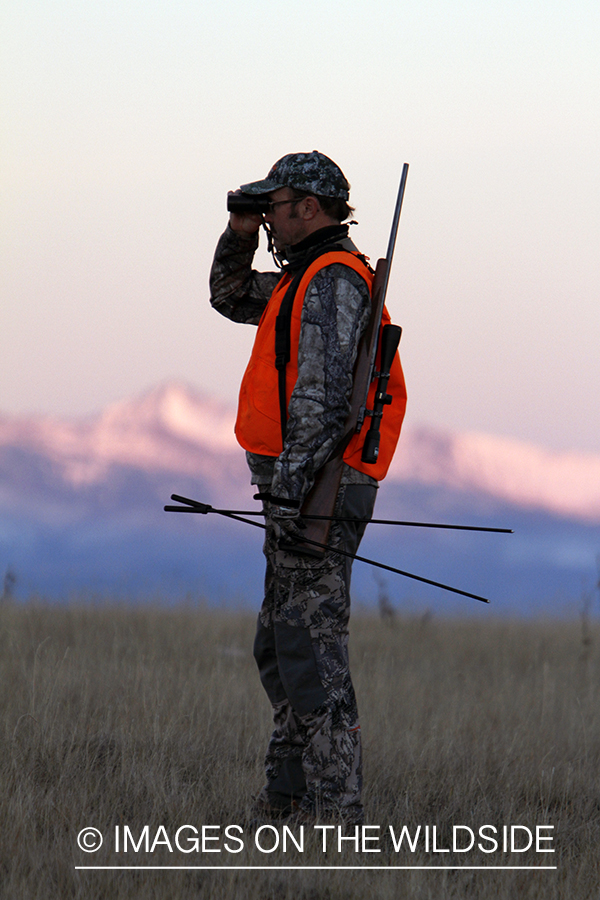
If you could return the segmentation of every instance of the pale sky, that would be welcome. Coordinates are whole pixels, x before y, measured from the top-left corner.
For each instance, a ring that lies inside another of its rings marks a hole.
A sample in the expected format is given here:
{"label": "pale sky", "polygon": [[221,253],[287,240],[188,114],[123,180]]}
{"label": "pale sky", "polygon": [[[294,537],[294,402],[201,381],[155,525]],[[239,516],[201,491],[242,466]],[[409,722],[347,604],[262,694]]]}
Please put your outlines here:
{"label": "pale sky", "polygon": [[[374,260],[384,255],[402,162],[411,163],[388,304],[394,320],[405,328],[401,346],[409,390],[408,422],[512,436],[554,448],[600,451],[600,121],[600,8],[596,0],[413,0],[397,3],[318,0],[194,3],[183,0],[2,0],[0,79],[2,223],[1,249],[0,412],[80,415],[175,377],[234,402],[253,338],[253,328],[228,323],[208,307],[208,273],[215,243],[226,222],[226,190],[265,176],[272,163],[286,152],[319,149],[337,161],[352,184],[351,200],[357,209],[353,240]],[[272,267],[263,253],[259,266]]]}

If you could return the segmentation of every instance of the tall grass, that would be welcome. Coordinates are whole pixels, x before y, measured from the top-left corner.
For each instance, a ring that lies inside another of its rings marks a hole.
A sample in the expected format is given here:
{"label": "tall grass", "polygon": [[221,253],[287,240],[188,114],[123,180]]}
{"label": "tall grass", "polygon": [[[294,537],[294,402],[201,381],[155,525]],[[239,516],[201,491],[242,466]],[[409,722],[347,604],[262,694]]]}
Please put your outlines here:
{"label": "tall grass", "polygon": [[[240,613],[227,615],[192,607],[173,609],[75,605],[63,607],[1,605],[0,610],[0,689],[4,719],[0,737],[0,890],[5,898],[250,898],[429,898],[452,897],[584,898],[600,896],[600,633],[593,624],[525,623],[353,618],[351,644],[352,669],[361,712],[367,824],[380,827],[380,854],[358,852],[348,843],[340,854],[333,840],[324,855],[317,834],[306,831],[304,852],[259,853],[246,826],[251,796],[262,784],[262,756],[270,728],[270,711],[251,658],[254,617]],[[449,847],[454,824],[478,829],[484,825],[552,826],[554,853],[426,853],[422,839],[414,852],[394,852],[388,828],[438,826],[438,847]],[[145,824],[153,838],[161,825],[171,840],[181,825],[244,826],[244,852],[222,853],[183,853],[159,844],[154,853],[114,853],[115,826],[139,836]],[[375,865],[389,867],[379,871],[81,871],[76,865]],[[557,865],[557,870],[391,871],[392,865]],[[101,829],[105,844],[96,854],[86,854],[77,847],[77,834],[87,825]]]}

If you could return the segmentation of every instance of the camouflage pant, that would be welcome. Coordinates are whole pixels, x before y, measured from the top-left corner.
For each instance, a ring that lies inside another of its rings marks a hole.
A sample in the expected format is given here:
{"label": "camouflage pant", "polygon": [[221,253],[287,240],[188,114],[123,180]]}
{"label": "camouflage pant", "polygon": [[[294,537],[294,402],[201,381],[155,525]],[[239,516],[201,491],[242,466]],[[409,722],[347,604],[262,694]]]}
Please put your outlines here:
{"label": "camouflage pant", "polygon": [[[352,560],[334,552],[335,546],[355,554],[365,529],[365,525],[336,522],[332,523],[328,550],[321,560],[278,550],[267,515],[265,597],[258,619],[254,652],[263,686],[273,706],[275,727],[266,754],[266,783],[260,798],[274,800],[284,806],[294,798],[311,814],[341,815],[349,822],[362,822],[361,790],[362,786],[360,729],[355,695],[350,676],[348,654],[349,591]],[[377,489],[370,485],[341,485],[336,504],[336,515],[364,518],[371,517]]]}

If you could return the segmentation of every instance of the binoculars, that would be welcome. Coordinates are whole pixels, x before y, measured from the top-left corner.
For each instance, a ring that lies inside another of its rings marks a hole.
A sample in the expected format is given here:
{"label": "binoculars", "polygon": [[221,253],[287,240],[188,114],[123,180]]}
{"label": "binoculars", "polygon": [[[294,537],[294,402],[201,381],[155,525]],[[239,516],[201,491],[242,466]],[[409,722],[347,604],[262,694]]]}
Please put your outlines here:
{"label": "binoculars", "polygon": [[266,214],[270,208],[270,200],[265,196],[246,194],[239,192],[229,193],[227,197],[227,211],[236,214]]}

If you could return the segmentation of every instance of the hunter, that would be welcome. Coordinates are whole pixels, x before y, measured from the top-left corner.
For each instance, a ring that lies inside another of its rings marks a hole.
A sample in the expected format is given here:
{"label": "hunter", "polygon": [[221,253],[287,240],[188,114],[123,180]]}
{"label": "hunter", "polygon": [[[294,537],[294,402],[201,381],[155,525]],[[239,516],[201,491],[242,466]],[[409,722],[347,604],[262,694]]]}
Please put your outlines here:
{"label": "hunter", "polygon": [[[352,215],[348,182],[341,170],[328,156],[315,152],[287,154],[275,163],[265,179],[240,186],[241,195],[262,199],[264,212],[233,212],[217,246],[210,276],[211,306],[234,322],[258,326],[253,351],[241,385],[236,428],[237,439],[246,452],[252,480],[263,499],[267,529],[264,549],[266,560],[265,594],[258,619],[254,650],[262,684],[273,707],[274,729],[266,752],[266,782],[255,801],[255,814],[269,820],[293,816],[301,821],[343,821],[349,824],[363,823],[360,723],[348,660],[351,560],[336,553],[336,547],[356,554],[365,528],[364,522],[333,521],[326,551],[318,555],[300,547],[303,534],[302,506],[319,472],[339,444],[350,407],[355,362],[360,341],[371,315],[372,269],[350,239],[347,221]],[[394,400],[382,420],[380,453],[374,465],[360,461],[366,427],[345,447],[342,475],[335,501],[335,516],[367,520],[372,516],[379,480],[385,475],[395,448],[406,406],[406,391],[398,355],[392,366],[389,390]],[[265,226],[280,272],[260,273],[251,268],[261,225]]]}

